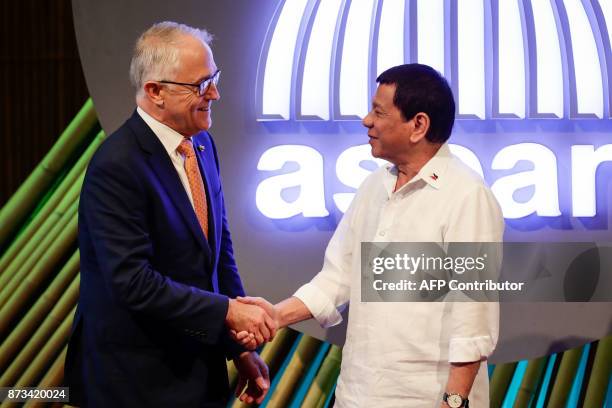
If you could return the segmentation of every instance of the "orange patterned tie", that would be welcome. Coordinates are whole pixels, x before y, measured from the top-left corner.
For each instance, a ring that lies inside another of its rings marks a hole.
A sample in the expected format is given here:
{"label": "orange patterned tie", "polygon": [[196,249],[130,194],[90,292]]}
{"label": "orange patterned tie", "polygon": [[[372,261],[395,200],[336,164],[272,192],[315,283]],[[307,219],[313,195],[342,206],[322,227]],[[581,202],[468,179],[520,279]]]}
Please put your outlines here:
{"label": "orange patterned tie", "polygon": [[185,157],[185,161],[184,165],[186,172],[191,192],[196,215],[205,237],[208,239],[208,223],[207,202],[206,193],[191,140],[188,139],[184,139],[176,150]]}

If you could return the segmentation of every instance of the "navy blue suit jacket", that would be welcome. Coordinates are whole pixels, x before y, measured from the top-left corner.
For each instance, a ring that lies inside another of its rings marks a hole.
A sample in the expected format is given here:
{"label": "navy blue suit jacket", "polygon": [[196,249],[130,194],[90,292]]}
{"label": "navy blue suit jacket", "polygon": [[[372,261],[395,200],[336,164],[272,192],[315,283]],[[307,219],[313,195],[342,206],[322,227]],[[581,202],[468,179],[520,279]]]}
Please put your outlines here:
{"label": "navy blue suit jacket", "polygon": [[229,339],[224,322],[228,306],[228,298],[244,294],[234,258],[226,216],[217,155],[213,141],[208,132],[202,132],[192,138],[207,192],[209,221],[209,240],[204,236],[186,192],[163,145],[135,111],[132,116],[102,144],[90,162],[83,185],[79,209],[79,239],[81,270],[80,296],[66,359],[65,380],[70,389],[72,402],[86,406],[115,407],[195,407],[224,406],[229,395],[225,358],[231,358],[243,350]]}

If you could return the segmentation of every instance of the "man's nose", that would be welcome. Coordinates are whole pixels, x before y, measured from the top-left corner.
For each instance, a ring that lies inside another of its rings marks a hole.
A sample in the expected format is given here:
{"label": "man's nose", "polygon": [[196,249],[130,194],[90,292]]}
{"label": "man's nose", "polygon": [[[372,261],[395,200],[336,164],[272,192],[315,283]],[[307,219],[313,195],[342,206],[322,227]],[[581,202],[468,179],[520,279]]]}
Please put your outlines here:
{"label": "man's nose", "polygon": [[220,94],[217,86],[213,83],[211,83],[205,95],[207,100],[219,100],[220,98]]}

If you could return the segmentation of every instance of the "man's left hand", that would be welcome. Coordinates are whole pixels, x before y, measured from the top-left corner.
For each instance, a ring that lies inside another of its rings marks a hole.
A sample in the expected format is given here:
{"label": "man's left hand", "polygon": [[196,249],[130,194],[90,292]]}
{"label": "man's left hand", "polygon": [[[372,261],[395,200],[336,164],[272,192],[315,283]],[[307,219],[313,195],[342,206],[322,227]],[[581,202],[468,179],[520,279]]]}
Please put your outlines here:
{"label": "man's left hand", "polygon": [[238,372],[238,382],[235,393],[236,396],[239,400],[248,404],[255,402],[259,404],[263,401],[270,387],[269,373],[267,365],[256,352],[247,351],[241,354],[233,360]]}

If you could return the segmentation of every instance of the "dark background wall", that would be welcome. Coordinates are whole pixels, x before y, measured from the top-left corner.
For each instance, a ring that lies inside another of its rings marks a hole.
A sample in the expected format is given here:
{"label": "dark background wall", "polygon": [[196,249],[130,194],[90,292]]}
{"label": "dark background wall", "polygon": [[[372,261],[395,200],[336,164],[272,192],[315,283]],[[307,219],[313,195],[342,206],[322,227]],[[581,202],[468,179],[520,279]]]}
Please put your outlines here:
{"label": "dark background wall", "polygon": [[76,44],[70,0],[39,1],[35,0],[0,1],[0,199],[0,207],[7,201],[43,157],[88,97],[87,91]]}

